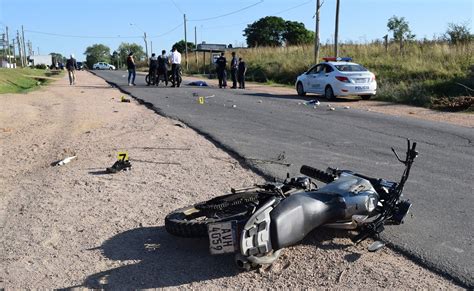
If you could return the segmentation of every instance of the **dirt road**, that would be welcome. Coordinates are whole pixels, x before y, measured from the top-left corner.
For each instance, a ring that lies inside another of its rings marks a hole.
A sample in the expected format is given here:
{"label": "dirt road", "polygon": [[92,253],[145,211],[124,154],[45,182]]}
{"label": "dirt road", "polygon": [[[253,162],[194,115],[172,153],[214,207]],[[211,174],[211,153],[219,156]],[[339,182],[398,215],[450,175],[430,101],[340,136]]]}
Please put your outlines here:
{"label": "dirt road", "polygon": [[[328,230],[315,230],[299,245],[286,249],[274,265],[251,272],[239,273],[234,266],[232,256],[210,257],[205,240],[179,239],[167,234],[163,226],[165,215],[173,209],[207,199],[233,188],[244,187],[263,180],[227,154],[189,128],[178,127],[175,121],[164,118],[134,101],[127,103],[120,102],[122,93],[87,72],[78,72],[78,85],[69,87],[66,77],[41,90],[24,95],[0,95],[0,156],[2,167],[0,174],[0,289],[90,287],[128,288],[180,287],[191,288],[335,288],[404,288],[455,289],[459,287],[387,248],[375,253],[366,252],[367,243],[353,246],[347,233]],[[133,170],[112,175],[104,173],[104,169],[112,165],[119,151],[128,151]],[[50,163],[69,156],[78,157],[65,166],[53,167]]]}

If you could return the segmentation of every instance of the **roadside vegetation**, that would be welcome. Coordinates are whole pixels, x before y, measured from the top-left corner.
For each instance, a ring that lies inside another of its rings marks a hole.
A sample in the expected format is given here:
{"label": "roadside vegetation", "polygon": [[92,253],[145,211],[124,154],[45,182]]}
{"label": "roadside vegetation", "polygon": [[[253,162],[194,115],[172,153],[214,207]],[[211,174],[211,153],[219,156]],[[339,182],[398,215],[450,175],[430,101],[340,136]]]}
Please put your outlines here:
{"label": "roadside vegetation", "polygon": [[38,69],[24,68],[10,69],[4,68],[0,68],[0,94],[9,93],[22,93],[30,91],[38,88],[42,85],[49,83],[54,75],[63,74],[62,72],[53,72],[49,70]]}
{"label": "roadside vegetation", "polygon": [[[401,54],[397,43],[390,43],[386,49],[383,43],[374,43],[361,45],[355,44],[342,44],[339,48],[340,56],[351,56],[354,62],[360,63],[376,74],[378,85],[378,91],[375,99],[426,107],[457,111],[467,109],[473,106],[474,72],[474,43],[451,45],[447,43],[426,41],[406,43]],[[314,62],[314,47],[309,45],[286,47],[260,47],[245,49],[236,49],[237,55],[245,60],[248,66],[247,79],[251,81],[285,84],[293,86],[297,76],[307,70]],[[202,66],[204,59],[200,52],[197,67],[194,54],[190,54],[190,73],[200,73],[212,71],[209,62],[209,53],[206,57],[207,66]],[[332,56],[335,48],[331,45],[322,45],[320,56]]]}

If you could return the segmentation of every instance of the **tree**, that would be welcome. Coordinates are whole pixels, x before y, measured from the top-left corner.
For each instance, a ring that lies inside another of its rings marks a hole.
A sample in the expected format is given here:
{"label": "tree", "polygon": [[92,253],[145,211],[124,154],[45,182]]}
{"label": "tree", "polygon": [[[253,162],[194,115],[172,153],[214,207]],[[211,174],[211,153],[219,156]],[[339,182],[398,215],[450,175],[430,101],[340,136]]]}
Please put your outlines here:
{"label": "tree", "polygon": [[101,62],[110,62],[110,48],[102,44],[94,44],[94,45],[87,47],[85,52],[84,53],[86,56],[86,61],[88,68],[92,68],[94,63]]}
{"label": "tree", "polygon": [[248,27],[244,29],[244,34],[242,35],[246,37],[247,44],[249,47],[264,46],[281,46],[283,43],[283,34],[286,29],[286,25],[285,20],[280,17],[268,16],[246,26]]}
{"label": "tree", "polygon": [[408,22],[406,21],[404,17],[397,18],[399,17],[395,16],[392,16],[388,21],[387,26],[389,30],[393,32],[393,36],[394,40],[399,42],[400,44],[400,50],[402,49],[404,40],[411,40],[415,38],[415,35],[411,33]]}
{"label": "tree", "polygon": [[62,54],[58,53],[57,53],[52,52],[52,53],[48,54],[52,56],[52,64],[55,65],[57,63],[65,63],[66,59]]}
{"label": "tree", "polygon": [[[180,53],[184,53],[185,51],[185,40],[180,40],[180,41],[173,44],[172,48],[175,47]],[[195,49],[195,47],[194,43],[190,42],[187,42],[187,45],[188,51]]]}
{"label": "tree", "polygon": [[468,23],[464,23],[460,24],[449,23],[448,28],[444,36],[444,39],[452,44],[456,45],[457,44],[464,44],[474,40],[474,35],[470,33],[469,26],[468,28]]}
{"label": "tree", "polygon": [[299,22],[291,21],[286,21],[285,26],[285,30],[282,35],[282,36],[286,43],[286,45],[293,45],[308,44],[313,42],[314,38],[314,32],[306,29],[303,23]]}
{"label": "tree", "polygon": [[311,43],[314,39],[314,32],[307,30],[302,22],[286,21],[282,18],[273,16],[269,16],[260,19],[252,24],[248,25],[243,34],[247,37],[247,44],[249,47],[262,46],[280,46],[284,44],[289,45],[295,45]]}
{"label": "tree", "polygon": [[146,55],[144,51],[142,46],[135,43],[130,43],[122,42],[117,50],[121,63],[125,63],[129,53],[133,51],[134,57],[135,61],[142,61],[146,59]]}

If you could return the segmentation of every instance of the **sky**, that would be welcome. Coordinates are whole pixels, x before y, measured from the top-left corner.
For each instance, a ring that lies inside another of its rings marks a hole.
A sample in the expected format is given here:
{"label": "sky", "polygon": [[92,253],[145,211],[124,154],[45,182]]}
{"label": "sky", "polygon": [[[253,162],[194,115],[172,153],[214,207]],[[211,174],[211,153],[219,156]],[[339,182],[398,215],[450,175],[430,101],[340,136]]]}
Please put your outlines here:
{"label": "sky", "polygon": [[[114,52],[122,42],[135,43],[145,46],[143,36],[146,31],[149,51],[159,53],[163,49],[169,51],[174,43],[184,39],[184,14],[186,14],[187,38],[189,42],[200,42],[246,46],[243,30],[249,25],[265,16],[277,16],[286,20],[302,22],[310,30],[315,30],[315,12],[316,0],[246,0],[236,1],[214,0],[64,0],[0,0],[0,33],[5,33],[7,25],[11,39],[23,26],[26,41],[31,41],[35,54],[47,54],[54,52],[67,56],[74,54],[78,60],[84,60],[86,48],[94,44],[105,44]],[[449,23],[466,23],[473,32],[474,0],[340,0],[339,33],[339,42],[352,41],[362,43],[381,38],[388,33],[387,22],[391,16],[405,17],[412,32],[419,39],[426,38],[431,39],[444,33]],[[333,43],[336,0],[321,0],[320,39],[322,43]]]}

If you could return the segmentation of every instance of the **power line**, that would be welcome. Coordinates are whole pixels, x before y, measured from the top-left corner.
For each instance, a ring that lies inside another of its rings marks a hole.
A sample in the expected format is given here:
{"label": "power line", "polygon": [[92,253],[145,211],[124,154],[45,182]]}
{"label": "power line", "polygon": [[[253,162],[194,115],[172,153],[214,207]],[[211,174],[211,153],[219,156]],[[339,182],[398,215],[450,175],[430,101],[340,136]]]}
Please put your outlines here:
{"label": "power line", "polygon": [[142,38],[142,36],[119,36],[121,35],[115,36],[93,36],[77,35],[57,34],[58,33],[43,32],[31,30],[25,30],[26,32],[40,34],[54,36],[62,37],[81,38],[106,38],[110,39],[117,38]]}
{"label": "power line", "polygon": [[213,17],[206,18],[200,19],[190,19],[187,21],[195,21],[193,22],[206,21],[216,19],[234,14],[248,9],[264,2],[264,0],[260,0],[259,2],[253,4],[242,8],[235,11],[230,12],[225,14]]}
{"label": "power line", "polygon": [[185,14],[181,8],[176,4],[174,0],[171,0],[171,1],[176,8],[178,9],[181,14]]}
{"label": "power line", "polygon": [[[277,12],[269,14],[270,15],[277,15],[282,14],[289,11],[305,5],[313,2],[313,0],[310,0],[288,8],[284,10]],[[202,28],[207,29],[211,29],[224,28],[236,26],[244,24],[247,24],[254,20],[249,20],[249,21],[233,24],[222,26],[204,27]]]}
{"label": "power line", "polygon": [[170,33],[174,31],[183,26],[183,23],[180,23],[180,24],[168,31],[158,35],[152,36],[150,37],[156,38],[161,37]]}

